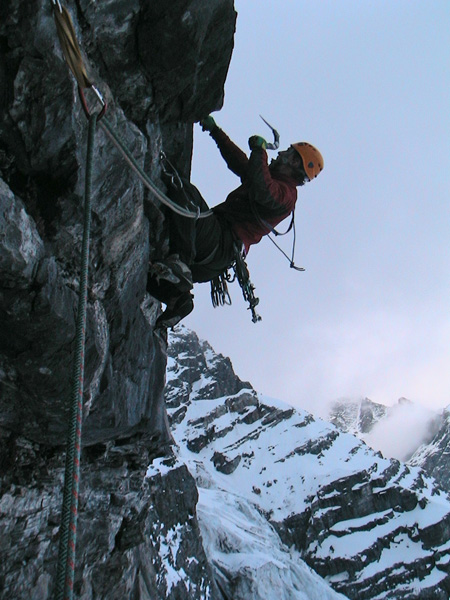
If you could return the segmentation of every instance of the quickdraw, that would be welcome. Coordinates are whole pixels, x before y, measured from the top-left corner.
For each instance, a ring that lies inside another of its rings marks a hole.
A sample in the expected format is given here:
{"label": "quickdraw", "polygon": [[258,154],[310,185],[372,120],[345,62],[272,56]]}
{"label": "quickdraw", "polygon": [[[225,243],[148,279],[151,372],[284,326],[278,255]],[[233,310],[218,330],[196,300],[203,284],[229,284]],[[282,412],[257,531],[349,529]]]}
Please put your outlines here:
{"label": "quickdraw", "polygon": [[[259,303],[259,299],[254,295],[255,286],[251,283],[249,271],[241,249],[238,244],[235,244],[235,255],[234,260],[229,268],[210,282],[211,290],[211,298],[214,309],[215,307],[233,304],[228,290],[228,283],[231,283],[237,279],[242,291],[244,299],[249,305],[248,309],[251,310],[252,318],[252,322],[256,323],[262,320],[262,317],[256,313],[256,307]],[[233,269],[234,273],[230,274],[230,269]]]}

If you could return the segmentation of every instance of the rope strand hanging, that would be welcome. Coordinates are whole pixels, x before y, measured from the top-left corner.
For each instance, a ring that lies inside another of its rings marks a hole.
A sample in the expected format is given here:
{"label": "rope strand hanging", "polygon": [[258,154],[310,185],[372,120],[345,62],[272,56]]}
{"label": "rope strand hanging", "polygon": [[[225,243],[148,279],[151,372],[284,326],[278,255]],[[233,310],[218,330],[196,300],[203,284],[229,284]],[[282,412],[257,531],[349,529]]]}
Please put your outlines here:
{"label": "rope strand hanging", "polygon": [[[84,365],[86,332],[87,294],[91,216],[91,197],[93,154],[96,128],[99,124],[146,187],[162,202],[173,210],[184,216],[191,218],[203,218],[209,215],[211,211],[200,214],[191,212],[179,207],[163,194],[151,181],[104,117],[106,105],[101,95],[89,79],[70,15],[66,8],[61,6],[59,0],[52,0],[56,28],[65,59],[77,82],[81,102],[89,122],[85,182],[84,216],[79,297],[76,327],[75,354],[74,358],[70,404],[70,416],[67,441],[62,512],[59,536],[59,545],[55,593],[55,600],[72,600],[73,596],[75,575],[78,505],[83,407]],[[84,88],[92,88],[103,107],[98,114],[90,113],[84,93]]]}
{"label": "rope strand hanging", "polygon": [[79,297],[76,330],[75,354],[73,368],[69,427],[67,439],[66,460],[64,481],[63,504],[61,522],[56,587],[56,600],[71,600],[73,596],[75,565],[79,486],[80,476],[81,434],[82,429],[84,370],[87,304],[87,292],[89,257],[91,214],[91,191],[93,156],[94,141],[97,119],[97,115],[92,115],[89,122],[85,183],[84,217]]}

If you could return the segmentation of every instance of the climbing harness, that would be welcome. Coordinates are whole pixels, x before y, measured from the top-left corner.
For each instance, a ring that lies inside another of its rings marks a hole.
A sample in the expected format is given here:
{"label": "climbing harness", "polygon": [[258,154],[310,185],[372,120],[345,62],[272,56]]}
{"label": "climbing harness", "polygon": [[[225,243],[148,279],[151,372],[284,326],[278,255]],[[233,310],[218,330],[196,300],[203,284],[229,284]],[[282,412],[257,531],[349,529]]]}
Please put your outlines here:
{"label": "climbing harness", "polygon": [[73,367],[69,428],[67,442],[62,513],[61,521],[56,586],[56,600],[71,600],[73,596],[78,508],[78,500],[80,473],[81,437],[83,410],[84,365],[86,330],[87,292],[91,215],[91,195],[94,140],[98,115],[92,114],[89,120],[85,183],[84,216],[79,297],[76,327],[76,336],[75,355]]}
{"label": "climbing harness", "polygon": [[[242,243],[235,239],[233,247],[233,258],[229,267],[221,274],[217,276],[210,281],[211,291],[211,299],[214,307],[229,305],[233,304],[228,289],[228,284],[237,279],[241,287],[244,298],[249,304],[249,308],[252,312],[252,319],[255,323],[261,320],[261,317],[256,313],[255,308],[259,303],[259,299],[254,296],[254,287],[250,281],[249,271],[243,254]],[[162,169],[165,179],[177,194],[183,194],[183,201],[192,206],[198,208],[200,203],[204,204],[205,202],[196,188],[189,181],[183,180],[175,167],[169,160],[165,154],[161,151],[161,159]],[[194,261],[194,265],[206,265],[213,259],[216,249],[207,257],[200,262]],[[234,271],[233,275],[229,273],[230,268]],[[195,248],[192,248],[193,255],[195,256]],[[191,243],[195,244],[194,239]]]}
{"label": "climbing harness", "polygon": [[[214,307],[229,305],[233,304],[228,290],[228,283],[232,283],[236,278],[240,286],[244,299],[249,305],[248,309],[251,310],[252,318],[252,322],[256,323],[262,320],[261,316],[257,314],[255,308],[259,304],[259,300],[254,293],[255,287],[251,282],[248,268],[244,256],[242,248],[239,244],[235,243],[234,248],[234,259],[232,263],[223,273],[216,277],[210,282],[211,290],[211,299]],[[232,267],[234,274],[228,272]]]}
{"label": "climbing harness", "polygon": [[[259,303],[259,299],[254,296],[254,287],[250,281],[249,271],[244,258],[242,247],[242,243],[236,240],[233,246],[233,259],[229,267],[221,274],[217,276],[210,281],[211,291],[211,299],[214,307],[227,305],[231,305],[232,301],[228,289],[228,284],[237,279],[241,287],[244,298],[249,304],[249,308],[252,312],[252,319],[255,323],[261,320],[261,317],[256,313],[255,308]],[[165,179],[172,188],[179,194],[183,194],[183,201],[192,206],[198,208],[200,203],[205,202],[196,188],[189,181],[183,180],[175,167],[169,160],[165,154],[161,151],[161,159],[162,169]],[[216,249],[207,257],[200,262],[194,262],[195,265],[206,265],[213,259]],[[229,269],[234,269],[234,275],[230,274]],[[195,257],[195,246],[191,250]],[[193,239],[192,244],[196,245]]]}

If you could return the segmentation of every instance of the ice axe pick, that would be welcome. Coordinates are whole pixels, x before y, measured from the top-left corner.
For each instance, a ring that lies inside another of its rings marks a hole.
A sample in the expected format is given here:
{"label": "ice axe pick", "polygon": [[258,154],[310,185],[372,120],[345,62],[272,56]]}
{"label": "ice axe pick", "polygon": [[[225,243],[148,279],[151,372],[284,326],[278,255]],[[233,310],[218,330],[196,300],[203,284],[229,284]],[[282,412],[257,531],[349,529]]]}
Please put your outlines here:
{"label": "ice axe pick", "polygon": [[268,123],[266,119],[260,115],[259,114],[260,117],[263,121],[272,131],[274,138],[274,142],[272,143],[267,143],[266,148],[267,149],[271,150],[275,150],[279,148],[279,146],[280,136],[278,132],[273,126]]}

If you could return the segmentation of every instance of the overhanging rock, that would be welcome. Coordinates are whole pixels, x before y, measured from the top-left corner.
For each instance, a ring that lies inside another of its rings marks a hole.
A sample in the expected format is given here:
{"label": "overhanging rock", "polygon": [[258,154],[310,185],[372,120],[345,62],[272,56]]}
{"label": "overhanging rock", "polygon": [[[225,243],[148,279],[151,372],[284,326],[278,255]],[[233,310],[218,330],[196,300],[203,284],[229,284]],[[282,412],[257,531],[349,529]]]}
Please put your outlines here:
{"label": "overhanging rock", "polygon": [[[79,102],[76,86],[63,59],[56,34],[51,1],[19,2],[4,0],[0,6],[0,211],[0,380],[1,558],[0,585],[11,598],[51,597],[56,560],[62,451],[66,433],[79,278],[87,123]],[[169,586],[169,575],[156,573],[152,561],[162,560],[163,550],[152,537],[141,547],[136,527],[165,517],[152,512],[148,498],[164,497],[163,477],[154,479],[150,496],[141,463],[166,453],[172,441],[163,398],[166,360],[166,343],[152,332],[160,307],[146,292],[148,262],[168,251],[163,210],[132,173],[102,131],[98,130],[94,162],[92,228],[84,400],[85,407],[82,497],[80,503],[81,538],[87,539],[92,515],[99,533],[91,538],[88,552],[81,552],[77,584],[83,598],[123,598],[131,589],[137,597],[192,598],[188,586],[200,590],[202,580],[214,598],[214,588],[206,571],[192,571],[189,585]],[[184,175],[189,176],[192,150],[192,122],[221,107],[224,83],[232,50],[236,14],[231,0],[216,0],[205,5],[198,0],[131,2],[82,0],[67,5],[92,78],[108,103],[107,118],[149,176],[161,187],[159,157],[162,148]],[[193,554],[181,553],[173,566],[188,573],[191,559],[201,561],[201,544],[196,527],[195,500],[191,495],[184,539],[192,539]],[[102,464],[126,446],[124,471],[102,470]],[[114,589],[114,579],[107,576],[119,561],[128,587]],[[129,485],[133,481],[133,497],[117,492],[116,487]],[[103,508],[113,505],[118,527],[108,522],[109,512]],[[101,592],[95,587],[99,568],[104,570]],[[125,515],[129,501],[136,507],[136,518]],[[192,487],[186,477],[180,494]],[[138,459],[133,448],[147,452]],[[96,98],[86,91],[91,106]],[[175,466],[165,479],[175,477]]]}

